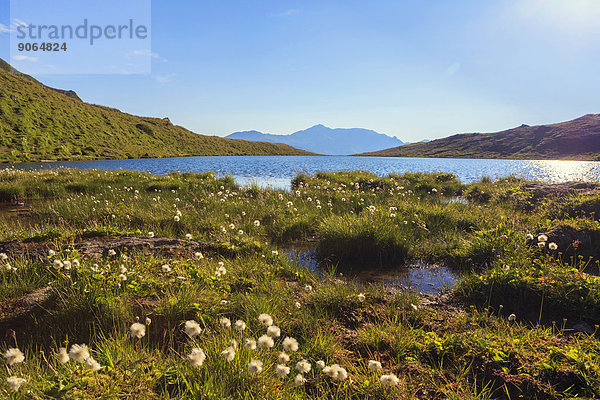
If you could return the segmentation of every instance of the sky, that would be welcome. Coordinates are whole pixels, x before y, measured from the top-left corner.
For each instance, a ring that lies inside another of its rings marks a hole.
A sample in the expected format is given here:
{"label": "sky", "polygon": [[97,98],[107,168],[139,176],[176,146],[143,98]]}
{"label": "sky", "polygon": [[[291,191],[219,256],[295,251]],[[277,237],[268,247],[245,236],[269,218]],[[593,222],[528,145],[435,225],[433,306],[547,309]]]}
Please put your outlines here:
{"label": "sky", "polygon": [[[114,107],[131,114],[170,118],[172,122],[198,133],[223,136],[240,130],[257,130],[268,133],[288,134],[320,123],[332,127],[358,127],[372,129],[410,142],[443,137],[458,133],[499,131],[526,123],[532,125],[564,121],[590,113],[600,113],[600,0],[378,0],[374,1],[334,0],[269,1],[249,0],[175,1],[153,0],[151,11],[151,73],[143,74],[37,74],[33,76],[49,86],[75,90],[84,101]],[[0,0],[0,57],[10,62],[10,1]]]}

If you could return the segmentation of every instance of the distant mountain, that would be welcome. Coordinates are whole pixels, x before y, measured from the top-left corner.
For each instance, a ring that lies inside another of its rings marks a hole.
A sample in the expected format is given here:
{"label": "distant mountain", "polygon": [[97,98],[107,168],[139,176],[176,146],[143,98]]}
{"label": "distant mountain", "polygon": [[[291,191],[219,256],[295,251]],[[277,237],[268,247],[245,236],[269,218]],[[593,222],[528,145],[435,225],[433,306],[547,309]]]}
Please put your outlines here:
{"label": "distant mountain", "polygon": [[360,155],[379,156],[410,157],[478,158],[531,159],[596,160],[600,160],[600,114],[589,114],[571,121],[547,125],[530,126],[524,125],[511,129],[494,133],[476,133],[460,134],[424,143],[416,143],[375,152],[370,152]]}
{"label": "distant mountain", "polygon": [[311,152],[329,155],[345,155],[375,151],[395,146],[400,146],[405,143],[397,138],[366,129],[356,128],[330,128],[319,124],[304,130],[299,131],[289,135],[275,134],[267,134],[256,131],[250,131],[236,132],[227,136],[227,138],[234,139],[239,139],[277,143],[284,143],[296,148]]}
{"label": "distant mountain", "polygon": [[124,113],[116,109],[85,103],[72,91],[50,88],[28,75],[21,73],[0,59],[0,162],[55,160],[109,159],[151,157],[167,157],[201,155],[306,155],[310,153],[282,144],[236,140],[196,134],[180,126],[173,125],[168,118],[141,117]]}

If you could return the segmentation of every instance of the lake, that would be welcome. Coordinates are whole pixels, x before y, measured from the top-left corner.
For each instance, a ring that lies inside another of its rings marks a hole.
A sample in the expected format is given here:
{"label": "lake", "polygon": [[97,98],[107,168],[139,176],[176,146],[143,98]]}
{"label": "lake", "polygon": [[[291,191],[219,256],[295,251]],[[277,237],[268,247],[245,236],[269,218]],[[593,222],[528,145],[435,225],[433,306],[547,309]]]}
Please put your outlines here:
{"label": "lake", "polygon": [[512,175],[524,178],[549,182],[561,182],[573,180],[592,181],[600,181],[600,162],[576,161],[524,160],[459,159],[445,158],[403,158],[381,157],[325,156],[200,156],[153,159],[104,160],[14,164],[10,166],[18,169],[31,171],[43,169],[70,168],[115,170],[124,169],[143,171],[158,174],[166,174],[173,171],[190,172],[199,172],[214,171],[218,176],[232,175],[239,184],[255,183],[261,186],[269,186],[279,189],[289,189],[291,179],[299,172],[313,174],[318,171],[357,170],[367,170],[379,175],[386,175],[393,172],[452,172],[465,184],[485,176],[494,178]]}

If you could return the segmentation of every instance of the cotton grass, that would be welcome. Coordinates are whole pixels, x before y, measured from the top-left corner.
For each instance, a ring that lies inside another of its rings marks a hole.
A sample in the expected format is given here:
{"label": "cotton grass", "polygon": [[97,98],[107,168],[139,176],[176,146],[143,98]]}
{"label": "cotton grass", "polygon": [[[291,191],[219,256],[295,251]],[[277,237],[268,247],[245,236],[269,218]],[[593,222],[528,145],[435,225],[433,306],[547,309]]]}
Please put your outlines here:
{"label": "cotton grass", "polygon": [[4,357],[9,366],[11,366],[23,362],[25,358],[23,353],[17,348],[10,348],[4,353]]}

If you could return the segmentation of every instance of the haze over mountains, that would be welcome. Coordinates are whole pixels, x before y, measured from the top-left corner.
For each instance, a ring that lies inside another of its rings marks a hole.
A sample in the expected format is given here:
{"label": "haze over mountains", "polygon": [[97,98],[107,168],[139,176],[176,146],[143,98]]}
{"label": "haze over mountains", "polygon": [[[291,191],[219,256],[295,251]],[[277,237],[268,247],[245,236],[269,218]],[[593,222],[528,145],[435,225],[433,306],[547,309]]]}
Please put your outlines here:
{"label": "haze over mountains", "polygon": [[546,125],[531,126],[525,125],[503,131],[492,133],[476,133],[460,134],[424,143],[415,143],[379,151],[362,154],[372,156],[415,157],[468,158],[536,159],[593,160],[600,160],[600,114],[589,114],[570,121]]}
{"label": "haze over mountains", "polygon": [[283,143],[299,149],[315,153],[330,155],[348,155],[375,151],[406,144],[399,139],[372,130],[357,128],[330,128],[320,124],[304,130],[299,131],[289,135],[275,134],[267,134],[256,131],[250,131],[236,132],[226,136],[227,138],[269,142],[276,143]]}

